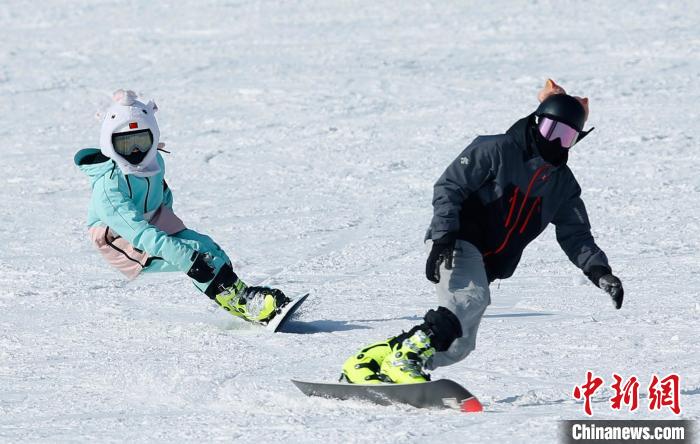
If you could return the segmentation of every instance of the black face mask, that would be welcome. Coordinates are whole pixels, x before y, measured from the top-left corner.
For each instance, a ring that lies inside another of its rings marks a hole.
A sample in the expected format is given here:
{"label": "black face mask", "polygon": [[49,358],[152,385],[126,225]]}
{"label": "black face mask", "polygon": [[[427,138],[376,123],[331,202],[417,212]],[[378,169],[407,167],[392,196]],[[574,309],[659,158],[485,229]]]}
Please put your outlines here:
{"label": "black face mask", "polygon": [[531,126],[531,127],[531,134],[539,152],[542,158],[553,166],[558,167],[566,164],[568,160],[569,149],[562,147],[558,138],[553,141],[550,141],[544,138],[537,129],[536,125]]}
{"label": "black face mask", "polygon": [[135,151],[128,155],[120,155],[126,160],[133,165],[137,165],[141,163],[148,153],[148,151],[144,152],[138,151],[140,150],[135,150]]}

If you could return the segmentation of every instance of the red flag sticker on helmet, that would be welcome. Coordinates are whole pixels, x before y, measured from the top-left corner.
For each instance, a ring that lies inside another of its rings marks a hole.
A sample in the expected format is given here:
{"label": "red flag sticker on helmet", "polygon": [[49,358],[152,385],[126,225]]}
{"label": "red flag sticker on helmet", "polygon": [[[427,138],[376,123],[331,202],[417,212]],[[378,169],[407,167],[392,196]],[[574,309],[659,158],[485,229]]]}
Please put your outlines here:
{"label": "red flag sticker on helmet", "polygon": [[129,124],[129,128],[132,129],[138,128],[138,123],[136,122],[132,122],[130,123]]}

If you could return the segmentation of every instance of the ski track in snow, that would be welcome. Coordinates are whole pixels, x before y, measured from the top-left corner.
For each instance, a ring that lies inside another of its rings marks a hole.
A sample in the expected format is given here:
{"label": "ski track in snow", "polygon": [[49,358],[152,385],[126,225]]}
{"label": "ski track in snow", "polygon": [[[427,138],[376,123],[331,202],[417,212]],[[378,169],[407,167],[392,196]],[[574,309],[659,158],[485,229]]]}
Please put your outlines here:
{"label": "ski track in snow", "polygon": [[[503,1],[464,5],[444,2],[178,2],[168,5],[47,1],[34,8],[11,1],[0,10],[0,105],[2,146],[0,215],[0,441],[197,442],[263,439],[270,442],[554,442],[559,419],[583,418],[583,407],[571,395],[590,369],[610,386],[613,373],[639,377],[643,395],[652,375],[680,374],[682,418],[696,419],[700,405],[697,338],[700,301],[698,112],[700,72],[700,12],[697,2],[562,2],[514,6]],[[303,397],[288,379],[335,380],[344,359],[361,346],[412,327],[435,302],[433,290],[423,276],[425,253],[421,239],[431,216],[432,184],[450,161],[478,134],[500,133],[536,106],[536,93],[547,76],[556,79],[573,94],[591,97],[591,125],[599,128],[572,153],[570,164],[582,186],[596,237],[626,287],[626,303],[620,312],[569,263],[549,230],[529,247],[514,278],[492,285],[492,304],[481,326],[476,351],[465,361],[433,373],[463,383],[481,399],[487,412],[477,415]],[[99,124],[93,117],[116,88],[132,88],[157,101],[170,185],[175,193],[175,209],[190,227],[211,234],[230,254],[244,279],[279,286],[290,294],[313,291],[289,334],[271,335],[241,323],[213,306],[179,274],[152,276],[127,283],[107,267],[88,242],[85,224],[89,182],[71,163],[75,150],[98,143]],[[648,412],[644,396],[637,413],[611,411],[609,386],[594,395],[594,418],[672,418],[670,411]]]}

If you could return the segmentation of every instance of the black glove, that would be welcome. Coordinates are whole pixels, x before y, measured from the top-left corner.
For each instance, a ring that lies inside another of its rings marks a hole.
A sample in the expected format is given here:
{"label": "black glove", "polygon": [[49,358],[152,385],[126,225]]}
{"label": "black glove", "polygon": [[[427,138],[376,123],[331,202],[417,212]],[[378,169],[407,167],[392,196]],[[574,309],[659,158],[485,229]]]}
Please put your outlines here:
{"label": "black glove", "polygon": [[192,257],[193,263],[187,274],[189,277],[201,283],[205,283],[211,281],[215,275],[215,270],[211,263],[211,256],[207,253],[195,252]]}
{"label": "black glove", "polygon": [[426,275],[427,279],[436,284],[440,281],[440,266],[444,261],[446,269],[451,270],[453,263],[453,252],[455,247],[456,239],[454,236],[448,235],[440,239],[434,240],[426,264]]}
{"label": "black glove", "polygon": [[608,273],[599,278],[598,285],[601,289],[608,293],[611,297],[614,305],[616,309],[620,309],[623,303],[624,291],[621,281],[615,275]]}

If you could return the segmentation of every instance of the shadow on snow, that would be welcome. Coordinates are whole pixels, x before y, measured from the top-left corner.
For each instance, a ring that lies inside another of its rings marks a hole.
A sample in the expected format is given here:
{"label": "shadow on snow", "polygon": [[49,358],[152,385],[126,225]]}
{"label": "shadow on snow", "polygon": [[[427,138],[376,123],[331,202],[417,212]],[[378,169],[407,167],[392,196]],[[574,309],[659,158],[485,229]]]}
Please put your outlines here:
{"label": "shadow on snow", "polygon": [[362,329],[370,329],[370,327],[360,325],[352,324],[348,321],[319,320],[317,321],[306,322],[298,321],[290,321],[284,326],[283,331],[285,333],[307,334],[324,333]]}

